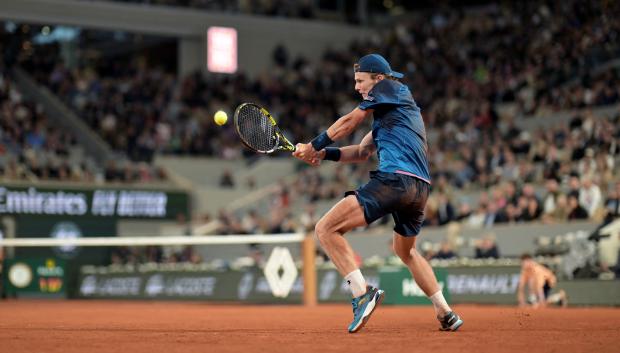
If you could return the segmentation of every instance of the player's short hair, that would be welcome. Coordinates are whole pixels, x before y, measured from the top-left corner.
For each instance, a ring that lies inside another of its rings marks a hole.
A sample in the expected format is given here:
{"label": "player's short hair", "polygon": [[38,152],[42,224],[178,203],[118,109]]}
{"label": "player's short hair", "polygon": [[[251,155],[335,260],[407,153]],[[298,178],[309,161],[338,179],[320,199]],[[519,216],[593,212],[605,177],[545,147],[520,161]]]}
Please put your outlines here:
{"label": "player's short hair", "polygon": [[523,260],[527,260],[532,259],[532,257],[529,253],[525,253],[521,255],[520,259],[523,261]]}
{"label": "player's short hair", "polygon": [[[399,81],[399,82],[401,81],[397,78],[393,76],[381,73],[375,73],[367,72],[370,74],[370,78],[372,79],[376,79],[377,75],[384,75],[385,78],[390,80]],[[353,64],[354,72],[362,72],[364,71],[359,71],[360,67],[361,66],[357,63]]]}

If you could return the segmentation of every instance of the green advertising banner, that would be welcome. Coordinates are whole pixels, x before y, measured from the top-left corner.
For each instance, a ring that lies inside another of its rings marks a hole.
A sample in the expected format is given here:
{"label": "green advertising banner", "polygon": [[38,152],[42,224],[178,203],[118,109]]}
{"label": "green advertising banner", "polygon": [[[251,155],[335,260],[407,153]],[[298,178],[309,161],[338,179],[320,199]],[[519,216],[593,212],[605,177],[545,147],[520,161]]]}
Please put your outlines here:
{"label": "green advertising banner", "polygon": [[[103,219],[96,217],[83,217],[79,218],[65,217],[35,216],[16,216],[15,221],[16,227],[15,231],[19,238],[34,238],[45,237],[67,239],[73,239],[85,237],[108,236],[117,236],[117,219]],[[69,244],[61,247],[19,247],[15,249],[16,256],[37,257],[44,256],[46,257],[53,256],[68,260],[78,259],[91,260],[93,264],[101,265],[103,260],[109,261],[109,248],[103,247],[77,247]]]}
{"label": "green advertising banner", "polygon": [[187,219],[189,215],[189,198],[187,193],[178,191],[165,191],[153,189],[142,190],[138,189],[84,188],[70,188],[58,189],[38,187],[22,187],[0,186],[0,215],[29,215],[67,217],[86,217],[91,216],[105,218],[169,219],[167,220],[175,220],[179,214],[183,214]]}
{"label": "green advertising banner", "polygon": [[[117,236],[117,219],[113,218],[103,219],[96,217],[83,217],[79,218],[43,216],[22,216],[15,216],[16,232],[20,238],[31,238],[46,237],[68,239],[99,236]],[[18,258],[30,258],[37,259],[56,258],[64,260],[66,265],[66,279],[68,292],[77,287],[76,281],[78,277],[79,268],[83,265],[107,265],[110,261],[112,247],[79,247],[68,244],[61,247],[19,247],[14,250],[14,256]]]}
{"label": "green advertising banner", "polygon": [[[120,299],[164,299],[296,304],[302,303],[303,279],[298,276],[287,298],[279,298],[273,295],[268,283],[260,269],[249,269],[242,271],[221,271],[210,269],[201,265],[169,264],[164,265],[112,266],[103,267],[85,266],[80,272],[76,293],[81,298]],[[488,266],[470,267],[453,267],[434,269],[447,300],[452,303],[516,304],[516,290],[518,283],[518,266]],[[424,305],[431,303],[415,283],[405,267],[392,267],[379,270],[372,268],[363,268],[362,271],[369,284],[380,287],[386,291],[385,304]],[[558,283],[559,287],[565,289],[573,300],[570,304],[585,305],[620,305],[620,281],[573,280]],[[318,302],[351,302],[350,291],[346,283],[335,269],[322,269],[317,271]],[[28,289],[37,289],[34,285]]]}
{"label": "green advertising banner", "polygon": [[520,274],[520,266],[480,266],[478,267],[467,267],[449,268],[448,281],[448,287],[454,303],[481,303],[504,304],[517,304],[516,295]]}
{"label": "green advertising banner", "polygon": [[[296,279],[287,298],[278,298],[273,295],[268,282],[260,269],[250,269],[243,271],[220,271],[200,269],[200,265],[192,265],[183,270],[181,264],[175,269],[149,269],[148,264],[139,266],[103,267],[83,266],[78,282],[77,295],[82,298],[157,299],[192,299],[222,301],[236,301],[258,303],[301,303],[303,295],[303,280],[301,276]],[[349,302],[351,298],[350,291],[346,283],[336,270],[319,270],[317,274],[318,288],[318,298],[320,302]],[[364,270],[364,274],[369,284],[378,285],[377,271],[373,269]]]}
{"label": "green advertising banner", "polygon": [[259,303],[301,303],[302,298],[303,284],[300,278],[297,279],[289,295],[285,298],[277,298],[271,294],[271,290],[268,283],[260,270],[253,269],[244,272],[240,271],[146,271],[130,271],[102,273],[93,273],[83,272],[79,280],[78,295],[83,298],[151,299],[173,299],[227,301],[235,301]]}
{"label": "green advertising banner", "polygon": [[65,263],[63,260],[49,257],[37,259],[29,258],[14,258],[9,260],[5,260],[3,268],[5,273],[3,277],[3,287],[7,295],[19,297],[25,296],[34,297],[46,297],[61,298],[66,296]]}
{"label": "green advertising banner", "polygon": [[[430,305],[432,304],[425,294],[416,283],[408,269],[408,268],[399,266],[397,267],[384,267],[379,272],[379,276],[381,287],[386,293],[384,304]],[[450,300],[450,294],[446,280],[446,271],[443,269],[434,269],[440,288],[443,292],[444,296],[449,303]]]}

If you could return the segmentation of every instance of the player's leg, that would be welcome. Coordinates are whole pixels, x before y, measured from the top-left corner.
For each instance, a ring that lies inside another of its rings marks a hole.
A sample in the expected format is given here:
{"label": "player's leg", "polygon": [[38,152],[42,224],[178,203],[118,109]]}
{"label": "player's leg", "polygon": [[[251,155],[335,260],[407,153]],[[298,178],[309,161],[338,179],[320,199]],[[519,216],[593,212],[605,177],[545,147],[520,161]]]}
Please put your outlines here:
{"label": "player's leg", "polygon": [[[317,223],[315,227],[315,233],[322,247],[343,277],[358,269],[355,259],[354,253],[350,245],[343,235],[354,228],[366,225],[363,210],[354,196],[347,196],[331,208]],[[361,283],[364,285],[365,292],[365,283]],[[353,292],[356,294],[354,288]]]}
{"label": "player's leg", "polygon": [[380,289],[367,286],[364,278],[355,261],[354,253],[350,245],[343,235],[354,228],[367,225],[363,210],[355,196],[346,197],[338,203],[320,219],[315,228],[315,232],[324,250],[351,287],[353,298],[352,302],[354,317],[348,328],[350,334],[359,331],[366,323],[383,298],[384,292]]}
{"label": "player's leg", "polygon": [[323,248],[337,268],[351,286],[353,297],[357,297],[366,291],[366,283],[358,268],[353,251],[343,235],[354,228],[367,225],[389,213],[387,210],[400,198],[401,192],[394,189],[386,178],[385,173],[376,173],[372,173],[369,182],[355,191],[349,191],[345,193],[345,198],[339,202],[319,220],[315,228],[316,234]]}
{"label": "player's leg", "polygon": [[444,297],[430,264],[416,249],[416,242],[417,236],[420,232],[424,218],[424,210],[430,191],[430,185],[424,181],[414,177],[400,175],[401,183],[405,191],[402,201],[392,214],[395,222],[393,241],[393,248],[395,252],[409,269],[415,281],[432,302],[441,325],[440,329],[447,331],[456,331],[463,323],[459,316],[451,310]]}
{"label": "player's leg", "polygon": [[443,298],[440,289],[433,271],[431,267],[424,257],[419,254],[416,248],[416,239],[421,229],[424,218],[424,210],[428,196],[430,192],[430,186],[422,181],[416,178],[405,176],[399,176],[402,180],[408,195],[407,203],[403,204],[396,212],[392,213],[395,223],[393,238],[393,249],[395,253],[409,269],[414,279],[418,285],[431,300],[437,297],[441,297],[433,302],[438,316],[442,317],[451,310]]}
{"label": "player's leg", "polygon": [[463,320],[455,313],[451,309],[444,297],[431,266],[428,262],[416,249],[416,236],[405,237],[395,231],[393,237],[393,248],[395,253],[409,269],[414,279],[418,285],[431,301],[434,307],[437,317],[441,324],[440,329],[446,331],[456,331],[463,324]]}
{"label": "player's leg", "polygon": [[[440,290],[439,286],[433,271],[430,265],[426,260],[416,249],[416,241],[417,237],[413,236],[407,237],[403,236],[396,232],[393,233],[393,249],[395,253],[409,269],[418,286],[429,298]],[[435,308],[438,310],[437,314],[442,316],[451,310],[446,304]]]}

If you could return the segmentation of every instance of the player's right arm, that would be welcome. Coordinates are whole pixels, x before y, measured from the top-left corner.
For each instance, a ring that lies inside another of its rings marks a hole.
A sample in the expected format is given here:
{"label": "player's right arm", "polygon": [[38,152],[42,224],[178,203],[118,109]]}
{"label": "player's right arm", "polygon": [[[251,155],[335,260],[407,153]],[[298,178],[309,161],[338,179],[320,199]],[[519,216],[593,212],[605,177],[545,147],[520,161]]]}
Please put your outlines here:
{"label": "player's right arm", "polygon": [[374,109],[367,109],[363,110],[358,107],[353,110],[349,113],[341,117],[328,128],[326,132],[328,136],[331,140],[336,141],[341,139],[351,134],[360,123],[367,118],[373,113]]}
{"label": "player's right arm", "polygon": [[[372,134],[372,131],[369,131],[364,137],[361,142],[357,145],[351,145],[340,148],[340,157],[339,162],[348,163],[352,163],[363,162],[367,160],[376,150],[376,148]],[[319,153],[319,158],[324,160],[325,156],[325,150],[321,150]]]}
{"label": "player's right arm", "polygon": [[307,144],[298,143],[295,150],[292,154],[293,156],[310,164],[315,165],[320,161],[320,151],[332,143],[345,137],[352,133],[359,124],[373,113],[373,109],[361,109],[357,107],[349,113],[341,117],[335,122],[324,132]]}

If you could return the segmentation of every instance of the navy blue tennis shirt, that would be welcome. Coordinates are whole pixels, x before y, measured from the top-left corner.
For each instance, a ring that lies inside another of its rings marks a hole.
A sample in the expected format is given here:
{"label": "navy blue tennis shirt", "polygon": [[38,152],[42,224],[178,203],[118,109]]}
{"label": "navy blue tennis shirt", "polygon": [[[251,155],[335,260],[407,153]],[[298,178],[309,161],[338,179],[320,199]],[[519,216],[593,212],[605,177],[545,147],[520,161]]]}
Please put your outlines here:
{"label": "navy blue tennis shirt", "polygon": [[431,179],[428,165],[426,132],[420,110],[415,102],[409,89],[406,85],[394,80],[385,79],[380,81],[372,88],[367,97],[360,103],[359,108],[363,110],[373,109],[372,135],[376,146],[379,160],[378,171],[396,173],[410,175],[431,183]]}

